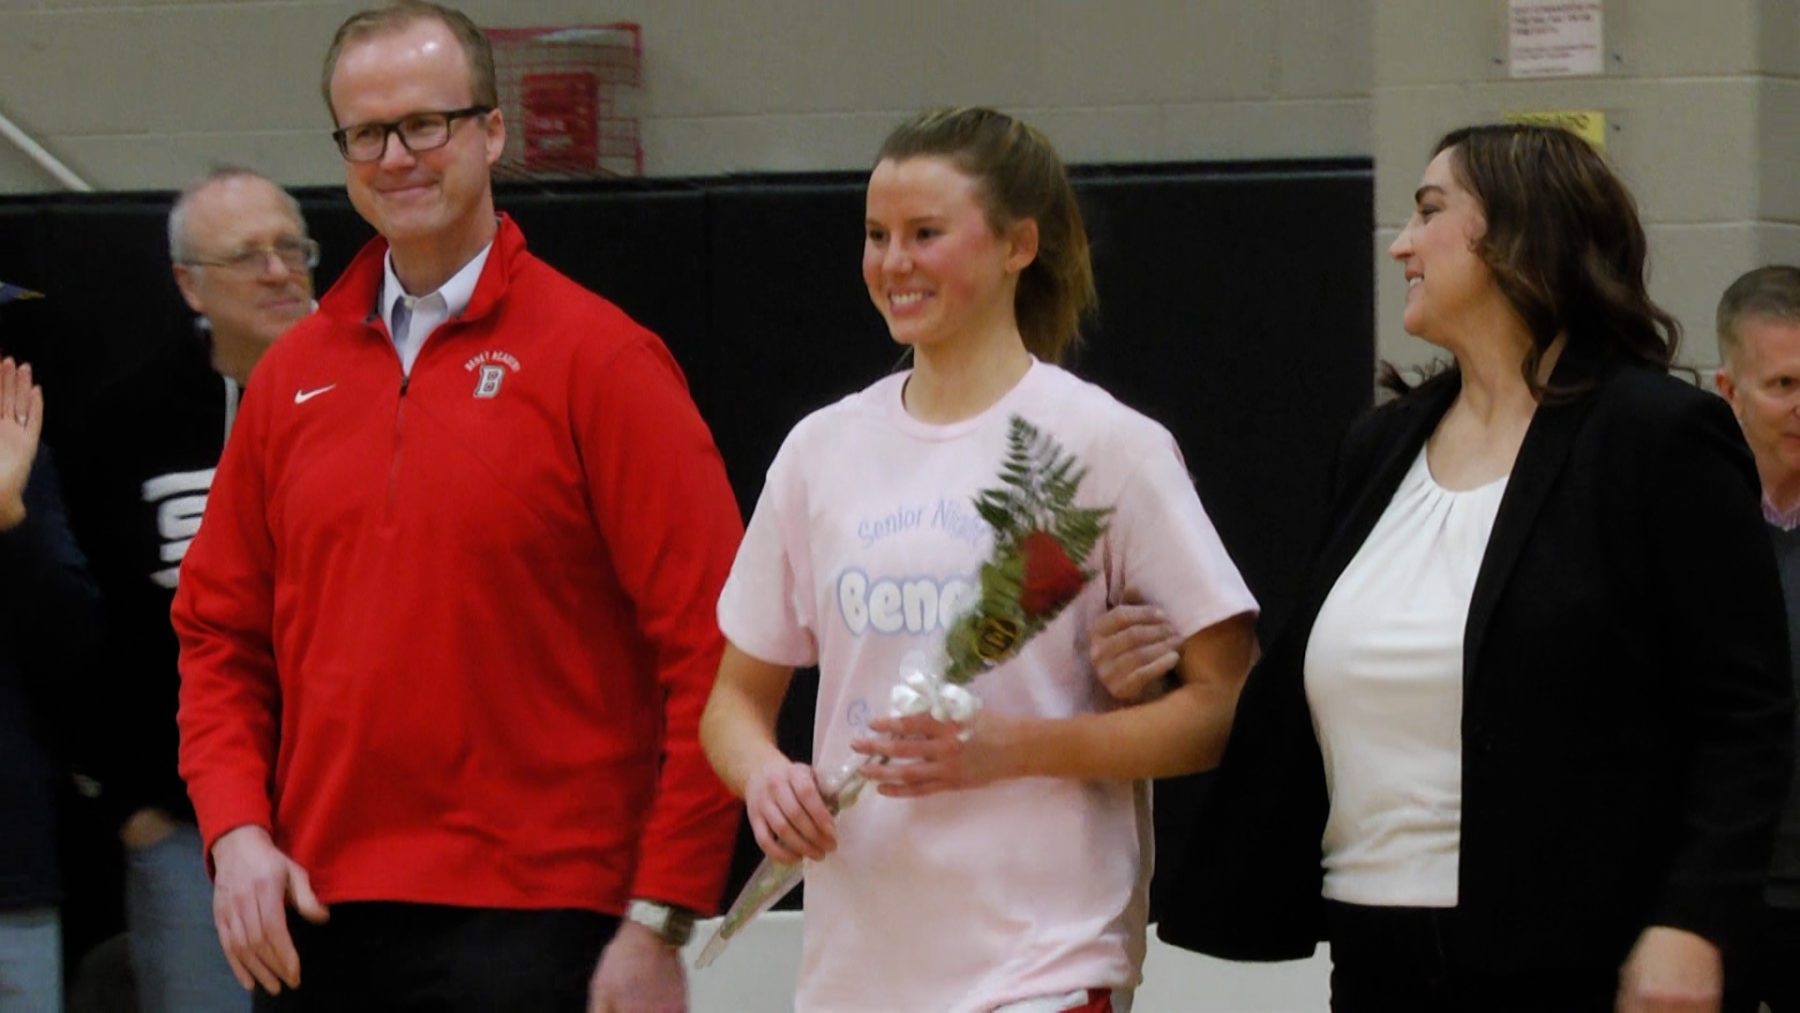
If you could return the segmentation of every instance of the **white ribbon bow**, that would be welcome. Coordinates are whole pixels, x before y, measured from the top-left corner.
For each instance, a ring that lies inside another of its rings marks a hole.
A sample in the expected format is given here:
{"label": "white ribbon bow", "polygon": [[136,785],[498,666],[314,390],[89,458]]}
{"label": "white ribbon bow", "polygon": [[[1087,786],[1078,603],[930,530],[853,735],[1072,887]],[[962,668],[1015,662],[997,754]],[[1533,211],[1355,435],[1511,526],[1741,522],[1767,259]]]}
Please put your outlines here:
{"label": "white ribbon bow", "polygon": [[[962,686],[945,682],[937,667],[929,666],[911,654],[900,665],[902,681],[890,691],[890,704],[893,717],[906,717],[929,713],[937,720],[962,724],[972,719],[981,707],[981,700]],[[969,733],[966,729],[962,734],[966,738]]]}

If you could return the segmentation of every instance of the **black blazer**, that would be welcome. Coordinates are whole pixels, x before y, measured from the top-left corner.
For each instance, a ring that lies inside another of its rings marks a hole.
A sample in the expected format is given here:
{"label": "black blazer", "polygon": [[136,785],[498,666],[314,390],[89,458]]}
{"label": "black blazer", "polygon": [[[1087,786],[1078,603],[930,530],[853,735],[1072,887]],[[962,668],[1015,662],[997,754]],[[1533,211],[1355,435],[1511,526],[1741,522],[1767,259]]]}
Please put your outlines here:
{"label": "black blazer", "polygon": [[[1726,946],[1756,904],[1790,768],[1792,698],[1785,617],[1753,461],[1723,400],[1649,368],[1587,361],[1572,351],[1559,362],[1552,384],[1591,384],[1586,394],[1537,408],[1518,454],[1477,578],[1465,631],[1461,856],[1459,878],[1460,951],[1473,969],[1618,964],[1646,925],[1680,926]],[[1172,944],[1236,960],[1306,958],[1323,935],[1321,840],[1328,809],[1321,757],[1302,685],[1304,655],[1316,613],[1458,392],[1454,371],[1375,411],[1351,430],[1341,451],[1327,529],[1290,623],[1245,686],[1227,753],[1185,853],[1166,857],[1176,865],[1158,934]]]}

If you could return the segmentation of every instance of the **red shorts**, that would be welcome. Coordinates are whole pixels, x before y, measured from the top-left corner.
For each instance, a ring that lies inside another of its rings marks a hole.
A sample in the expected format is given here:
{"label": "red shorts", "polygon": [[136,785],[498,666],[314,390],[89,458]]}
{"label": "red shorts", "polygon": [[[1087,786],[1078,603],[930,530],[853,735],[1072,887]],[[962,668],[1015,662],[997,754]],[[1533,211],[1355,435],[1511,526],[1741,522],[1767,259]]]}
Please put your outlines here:
{"label": "red shorts", "polygon": [[1056,1007],[1057,1013],[1115,1013],[1111,989],[1089,989],[1084,992],[1075,992],[1036,997],[1000,1006],[993,1013],[998,1013],[1025,1008],[1040,1010],[1048,1009],[1048,1004],[1055,1001],[1075,1001],[1074,1005]]}

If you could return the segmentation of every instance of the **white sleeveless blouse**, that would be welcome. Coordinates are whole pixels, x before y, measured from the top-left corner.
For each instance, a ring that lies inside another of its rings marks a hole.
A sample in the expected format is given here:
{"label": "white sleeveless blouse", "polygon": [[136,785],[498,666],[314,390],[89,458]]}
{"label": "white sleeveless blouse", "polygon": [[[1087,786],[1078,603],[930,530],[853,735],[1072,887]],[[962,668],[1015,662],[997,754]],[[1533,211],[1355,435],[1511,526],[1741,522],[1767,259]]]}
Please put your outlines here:
{"label": "white sleeveless blouse", "polygon": [[1307,647],[1304,684],[1323,758],[1331,804],[1323,839],[1324,897],[1341,902],[1375,906],[1455,907],[1460,844],[1464,633],[1472,592],[1505,488],[1506,478],[1466,491],[1447,491],[1432,478],[1423,448],[1362,546],[1337,581],[1320,610]]}

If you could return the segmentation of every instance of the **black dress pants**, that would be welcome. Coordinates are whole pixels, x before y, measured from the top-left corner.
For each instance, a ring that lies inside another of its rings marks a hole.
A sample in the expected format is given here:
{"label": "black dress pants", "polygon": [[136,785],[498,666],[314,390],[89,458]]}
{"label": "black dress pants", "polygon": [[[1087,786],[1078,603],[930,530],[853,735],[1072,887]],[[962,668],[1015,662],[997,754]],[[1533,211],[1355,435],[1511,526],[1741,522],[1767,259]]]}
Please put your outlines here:
{"label": "black dress pants", "polygon": [[1327,929],[1331,960],[1331,1009],[1336,1013],[1450,1013],[1473,1010],[1482,1013],[1557,1013],[1561,1011],[1607,1013],[1614,1009],[1618,983],[1618,966],[1610,961],[1594,961],[1592,966],[1509,968],[1503,972],[1470,970],[1458,946],[1458,917],[1455,909],[1358,906],[1327,901]]}
{"label": "black dress pants", "polygon": [[258,989],[253,1007],[260,1013],[336,1011],[457,1011],[584,1011],[589,979],[619,923],[616,917],[583,910],[515,910],[381,902],[352,902],[333,905],[328,923],[317,926],[290,913],[289,923],[301,964],[301,986],[272,997]]}

